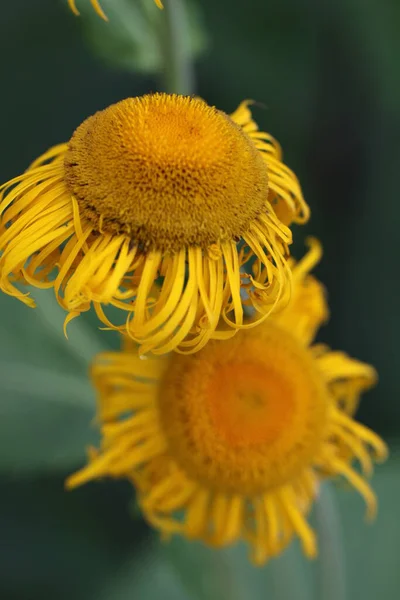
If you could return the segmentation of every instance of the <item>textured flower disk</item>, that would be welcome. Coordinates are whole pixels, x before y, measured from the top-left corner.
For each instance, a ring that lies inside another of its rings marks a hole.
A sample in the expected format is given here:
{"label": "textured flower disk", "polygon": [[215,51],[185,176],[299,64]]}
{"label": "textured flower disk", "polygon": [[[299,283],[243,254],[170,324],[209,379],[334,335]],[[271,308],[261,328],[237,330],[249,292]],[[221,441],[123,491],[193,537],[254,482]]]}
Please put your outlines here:
{"label": "textured flower disk", "polygon": [[[99,0],[89,0],[92,5],[95,11],[103,20],[108,21],[108,19],[106,15],[101,7]],[[76,4],[76,0],[68,0],[68,4],[73,13],[77,16],[80,14],[77,8]],[[163,4],[162,4],[161,0],[154,0],[155,4],[161,9],[163,8]]]}
{"label": "textured flower disk", "polygon": [[[16,286],[15,282],[25,282],[37,287],[53,288],[58,301],[68,312],[66,323],[93,305],[104,325],[124,331],[141,346],[141,352],[165,353],[177,348],[182,352],[197,352],[212,338],[229,338],[243,326],[243,304],[249,304],[259,311],[261,321],[290,294],[291,275],[287,260],[291,234],[288,224],[305,222],[309,214],[296,177],[281,161],[281,149],[272,137],[259,131],[245,101],[231,117],[197,98],[160,94],[125,100],[95,114],[80,125],[68,143],[53,148],[33,163],[25,173],[0,187],[0,289],[30,305],[34,302]],[[104,308],[107,304],[118,309],[115,324]]]}
{"label": "textured flower disk", "polygon": [[[72,488],[89,480],[106,476],[130,479],[137,488],[139,501],[146,519],[165,536],[180,534],[220,548],[244,539],[249,544],[253,561],[258,565],[281,553],[295,535],[299,537],[306,555],[313,558],[317,552],[317,539],[307,519],[322,479],[329,477],[343,477],[365,498],[368,516],[373,517],[376,510],[376,499],[365,478],[372,473],[372,461],[384,459],[387,451],[384,442],[374,433],[353,419],[351,412],[361,393],[376,381],[376,373],[372,367],[321,346],[310,346],[317,329],[328,316],[323,287],[307,273],[320,255],[320,247],[314,242],[311,251],[299,264],[293,266],[294,292],[290,303],[284,310],[256,328],[243,331],[228,341],[212,341],[198,353],[186,356],[175,354],[141,360],[128,340],[122,352],[105,353],[96,358],[93,368],[94,381],[98,391],[98,417],[101,424],[102,442],[100,450],[92,450],[89,464],[67,480],[67,487]],[[355,461],[361,466],[362,475],[357,470]]]}

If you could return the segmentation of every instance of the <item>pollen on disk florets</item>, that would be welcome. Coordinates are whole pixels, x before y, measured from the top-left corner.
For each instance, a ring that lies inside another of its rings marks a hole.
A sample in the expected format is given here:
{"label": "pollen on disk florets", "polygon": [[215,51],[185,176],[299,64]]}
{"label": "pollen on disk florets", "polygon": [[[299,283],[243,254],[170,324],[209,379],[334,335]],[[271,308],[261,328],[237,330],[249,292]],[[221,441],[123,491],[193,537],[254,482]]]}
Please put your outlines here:
{"label": "pollen on disk florets", "polygon": [[209,247],[213,244],[237,239],[247,231],[251,222],[265,209],[268,196],[268,179],[267,168],[262,156],[246,133],[224,113],[208,105],[202,99],[173,95],[155,94],[121,101],[90,117],[79,126],[72,137],[65,159],[66,181],[78,202],[81,213],[100,231],[128,235],[145,250],[167,250],[178,251],[188,246]]}

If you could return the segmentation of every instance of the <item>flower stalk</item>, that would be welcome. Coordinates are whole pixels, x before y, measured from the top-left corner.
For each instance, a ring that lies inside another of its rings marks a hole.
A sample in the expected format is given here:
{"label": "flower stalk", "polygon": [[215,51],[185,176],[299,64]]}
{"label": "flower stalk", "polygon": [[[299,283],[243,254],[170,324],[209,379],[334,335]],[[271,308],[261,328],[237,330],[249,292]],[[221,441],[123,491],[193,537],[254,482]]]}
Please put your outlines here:
{"label": "flower stalk", "polygon": [[319,542],[319,552],[317,582],[318,590],[318,597],[322,600],[346,600],[345,562],[342,535],[341,521],[331,487],[329,483],[325,482],[321,487],[320,494],[316,507],[316,517]]}
{"label": "flower stalk", "polygon": [[164,26],[161,38],[161,42],[163,46],[164,62],[163,76],[164,80],[163,84],[164,90],[168,93],[173,93],[185,95],[190,95],[194,93],[194,77],[192,63],[190,53],[188,29],[187,14],[184,0],[166,0],[165,5],[165,13]]}

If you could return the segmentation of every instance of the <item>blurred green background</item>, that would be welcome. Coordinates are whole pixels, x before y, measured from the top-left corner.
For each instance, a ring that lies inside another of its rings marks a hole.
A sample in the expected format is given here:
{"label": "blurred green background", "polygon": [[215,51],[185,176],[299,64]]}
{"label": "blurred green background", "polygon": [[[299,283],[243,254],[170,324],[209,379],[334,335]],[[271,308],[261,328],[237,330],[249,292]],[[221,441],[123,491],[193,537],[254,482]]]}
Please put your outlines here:
{"label": "blurred green background", "polygon": [[[97,331],[97,322],[90,314],[70,324],[68,344],[61,333],[63,314],[49,293],[35,293],[39,306],[34,312],[8,297],[0,296],[0,598],[7,600],[83,599],[88,600],[162,599],[245,600],[339,600],[341,559],[344,567],[348,598],[394,600],[400,597],[400,463],[397,447],[400,430],[400,413],[397,341],[400,337],[398,251],[400,216],[397,178],[400,161],[400,4],[398,0],[246,0],[200,0],[189,3],[192,26],[189,37],[197,54],[195,69],[197,94],[230,113],[245,98],[253,98],[265,107],[254,109],[259,126],[275,135],[283,145],[286,161],[298,175],[313,213],[310,224],[296,231],[295,253],[301,257],[306,233],[322,238],[325,253],[317,272],[328,288],[332,317],[320,336],[321,340],[375,365],[380,373],[380,385],[364,398],[358,417],[391,442],[391,460],[377,469],[374,484],[380,499],[380,514],[375,525],[364,524],[362,500],[342,487],[326,498],[325,509],[338,538],[344,538],[344,559],[337,556],[333,542],[325,539],[319,560],[309,565],[295,543],[282,558],[257,571],[249,565],[242,547],[218,553],[179,541],[162,546],[132,507],[132,489],[124,482],[99,482],[66,494],[63,488],[64,477],[84,462],[85,446],[96,440],[94,396],[86,375],[90,358],[98,351],[119,344],[114,333]],[[15,0],[2,3],[0,126],[2,147],[0,166],[0,182],[15,176],[49,146],[68,139],[76,126],[91,113],[123,98],[161,89],[162,79],[156,71],[160,57],[153,36],[164,13],[155,14],[150,0],[103,0],[105,11],[122,11],[124,28],[102,23],[90,8],[78,19],[68,12],[65,0]],[[331,504],[338,504],[338,516]]]}

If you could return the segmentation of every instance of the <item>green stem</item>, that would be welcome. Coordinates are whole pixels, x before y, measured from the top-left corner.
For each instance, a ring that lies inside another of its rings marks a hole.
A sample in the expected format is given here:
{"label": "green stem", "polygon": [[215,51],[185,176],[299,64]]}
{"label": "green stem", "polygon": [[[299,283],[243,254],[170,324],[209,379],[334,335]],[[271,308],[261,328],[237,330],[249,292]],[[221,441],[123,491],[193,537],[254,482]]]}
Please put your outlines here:
{"label": "green stem", "polygon": [[184,0],[164,0],[165,4],[165,25],[163,38],[164,64],[164,88],[167,93],[173,93],[185,95],[191,95],[194,91],[194,75],[191,60],[189,42],[190,44],[189,32],[186,9]]}
{"label": "green stem", "polygon": [[319,544],[318,575],[318,589],[317,598],[320,600],[346,600],[346,578],[344,562],[345,562],[343,545],[341,524],[333,492],[329,484],[325,483],[321,488],[320,498],[316,504],[316,516]]}

